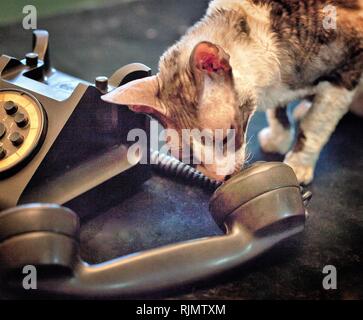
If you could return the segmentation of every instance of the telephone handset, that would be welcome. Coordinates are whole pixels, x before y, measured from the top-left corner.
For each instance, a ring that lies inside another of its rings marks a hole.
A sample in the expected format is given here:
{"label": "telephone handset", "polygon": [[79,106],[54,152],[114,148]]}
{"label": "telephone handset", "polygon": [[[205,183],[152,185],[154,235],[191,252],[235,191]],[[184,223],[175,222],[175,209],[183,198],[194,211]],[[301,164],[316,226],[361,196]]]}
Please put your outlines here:
{"label": "telephone handset", "polygon": [[80,258],[79,219],[75,213],[67,208],[56,205],[38,204],[22,206],[10,209],[0,214],[0,252],[1,280],[5,288],[14,294],[24,294],[28,293],[22,288],[21,270],[26,265],[34,265],[38,271],[37,289],[32,294],[49,297],[88,298],[135,298],[176,289],[211,277],[236,267],[258,256],[278,243],[302,231],[304,227],[306,212],[304,201],[308,201],[307,196],[303,197],[296,177],[292,169],[283,163],[256,163],[217,189],[210,202],[210,211],[217,224],[224,230],[225,235],[184,242],[130,255],[96,265],[89,265]]}
{"label": "telephone handset", "polygon": [[0,209],[7,209],[0,213],[0,281],[2,288],[16,294],[27,294],[22,285],[22,268],[30,264],[36,267],[38,276],[37,289],[32,294],[81,298],[124,298],[137,297],[172,289],[211,277],[238,266],[258,256],[281,241],[302,231],[305,223],[306,207],[310,194],[303,195],[293,170],[283,163],[256,163],[222,185],[205,177],[194,169],[175,159],[154,151],[150,155],[154,168],[164,173],[185,178],[207,189],[215,191],[210,201],[210,211],[216,223],[224,231],[224,235],[185,242],[130,255],[96,265],[89,265],[80,258],[79,217],[95,211],[95,199],[107,200],[113,193],[119,198],[126,185],[140,184],[149,177],[151,166],[139,166],[140,158],[129,161],[126,156],[128,144],[125,138],[132,128],[147,128],[148,122],[146,117],[104,102],[99,98],[103,93],[131,80],[149,75],[149,68],[139,64],[129,65],[116,72],[110,79],[98,78],[95,86],[53,69],[49,61],[47,33],[39,30],[35,33],[34,50],[38,54],[29,54],[23,62],[3,55],[0,59],[0,123],[2,158],[0,162]]}

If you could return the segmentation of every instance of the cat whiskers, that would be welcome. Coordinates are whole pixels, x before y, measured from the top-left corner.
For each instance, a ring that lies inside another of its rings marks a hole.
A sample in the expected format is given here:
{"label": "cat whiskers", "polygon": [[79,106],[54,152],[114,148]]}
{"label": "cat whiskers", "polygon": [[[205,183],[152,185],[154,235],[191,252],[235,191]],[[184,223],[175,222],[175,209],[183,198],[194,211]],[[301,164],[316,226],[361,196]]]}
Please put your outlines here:
{"label": "cat whiskers", "polygon": [[[253,156],[252,152],[247,152],[247,154],[245,156],[244,163],[242,164],[242,168],[246,166],[250,165],[250,161],[252,160]],[[248,148],[248,144],[249,145],[253,137],[251,136],[247,142],[246,141],[245,150],[249,149]]]}

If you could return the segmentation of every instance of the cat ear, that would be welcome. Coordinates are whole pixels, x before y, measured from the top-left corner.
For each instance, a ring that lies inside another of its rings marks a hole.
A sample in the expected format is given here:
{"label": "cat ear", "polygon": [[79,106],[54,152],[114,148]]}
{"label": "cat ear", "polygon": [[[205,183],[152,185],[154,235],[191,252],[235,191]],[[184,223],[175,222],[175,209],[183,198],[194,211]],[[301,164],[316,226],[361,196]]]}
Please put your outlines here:
{"label": "cat ear", "polygon": [[221,47],[209,42],[202,42],[197,44],[192,53],[191,58],[191,65],[192,69],[209,74],[230,74],[232,69],[229,62],[230,57]]}
{"label": "cat ear", "polygon": [[162,121],[166,116],[166,111],[161,102],[157,96],[158,92],[158,81],[156,76],[153,76],[141,79],[130,82],[120,87],[115,89],[109,93],[101,97],[104,101],[115,104],[125,105],[129,107],[132,111],[139,113],[145,113],[149,114],[154,115],[158,118],[163,118]]}

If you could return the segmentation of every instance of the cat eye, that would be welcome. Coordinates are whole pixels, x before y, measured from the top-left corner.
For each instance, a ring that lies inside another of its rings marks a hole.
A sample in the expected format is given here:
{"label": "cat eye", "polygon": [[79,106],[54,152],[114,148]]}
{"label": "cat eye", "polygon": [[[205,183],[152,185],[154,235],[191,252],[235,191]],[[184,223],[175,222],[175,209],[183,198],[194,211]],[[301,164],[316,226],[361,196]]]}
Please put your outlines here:
{"label": "cat eye", "polygon": [[228,142],[228,136],[226,136],[223,141],[223,145],[225,146]]}
{"label": "cat eye", "polygon": [[227,135],[224,139],[223,142],[223,146],[226,146],[230,141],[234,141],[231,139],[235,139],[235,136],[236,130],[234,126],[231,126]]}

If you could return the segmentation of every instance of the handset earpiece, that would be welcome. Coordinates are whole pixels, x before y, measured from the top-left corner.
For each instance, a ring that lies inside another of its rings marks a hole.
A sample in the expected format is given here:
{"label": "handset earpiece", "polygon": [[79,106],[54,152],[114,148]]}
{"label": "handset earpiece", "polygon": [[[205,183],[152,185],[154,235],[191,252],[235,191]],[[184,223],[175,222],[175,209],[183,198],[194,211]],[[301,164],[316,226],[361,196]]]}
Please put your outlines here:
{"label": "handset earpiece", "polygon": [[79,252],[79,219],[75,213],[68,209],[57,205],[47,204],[34,204],[19,206],[5,211],[0,214],[0,271],[5,272],[20,269],[27,265],[33,265],[39,267],[52,267],[53,270],[57,269],[64,270],[72,270],[78,258]]}
{"label": "handset earpiece", "polygon": [[[77,216],[68,209],[51,205],[36,205],[19,207],[0,213],[0,264],[3,274],[13,274],[30,264],[43,269],[55,267],[69,271],[67,275],[55,273],[49,277],[39,279],[37,292],[61,296],[85,298],[108,298],[112,297],[123,298],[137,297],[172,289],[211,277],[238,266],[261,254],[283,240],[303,230],[305,221],[305,206],[296,177],[291,168],[282,163],[258,163],[229,180],[216,191],[210,202],[210,210],[217,224],[225,231],[225,235],[184,242],[134,254],[96,265],[89,265],[79,257],[79,224]],[[9,289],[22,290],[21,282],[8,276],[5,283]]]}

